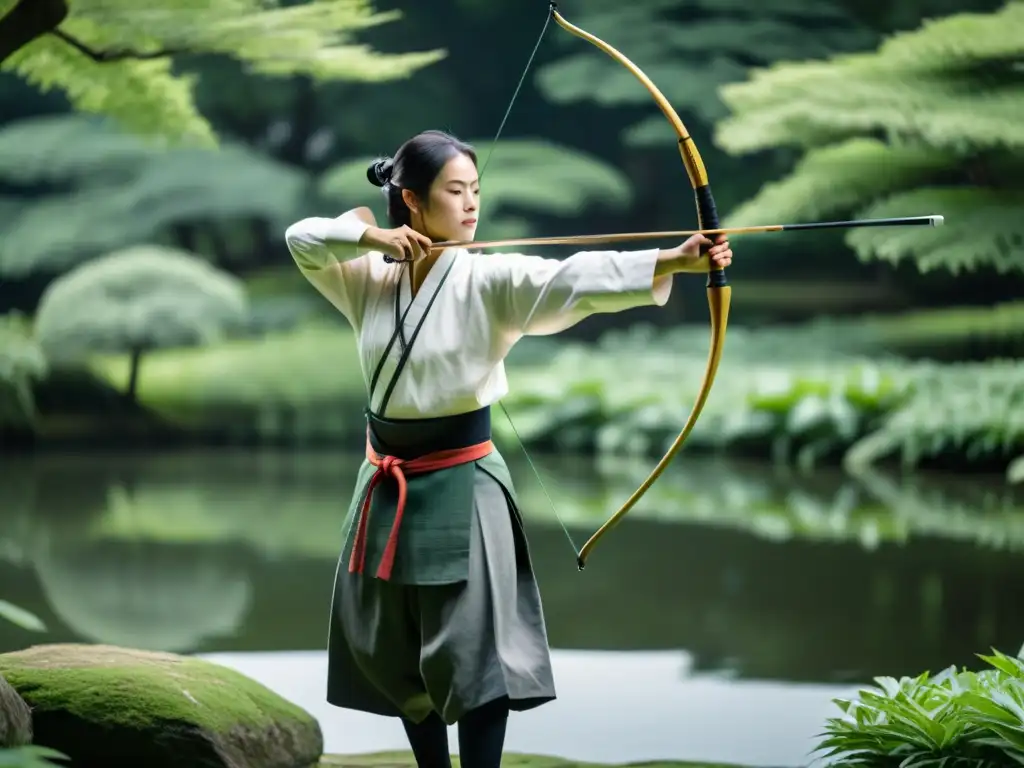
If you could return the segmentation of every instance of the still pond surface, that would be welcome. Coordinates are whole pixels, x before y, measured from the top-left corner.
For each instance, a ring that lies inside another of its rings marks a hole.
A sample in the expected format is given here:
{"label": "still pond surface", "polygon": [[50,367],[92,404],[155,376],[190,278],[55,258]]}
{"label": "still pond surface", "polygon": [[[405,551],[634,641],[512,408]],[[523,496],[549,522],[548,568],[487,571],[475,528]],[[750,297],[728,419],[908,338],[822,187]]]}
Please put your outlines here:
{"label": "still pond surface", "polygon": [[[830,471],[799,475],[758,466],[693,459],[678,460],[623,523],[600,542],[583,573],[534,476],[507,452],[517,478],[546,608],[560,700],[512,719],[508,748],[604,762],[661,758],[729,761],[759,766],[805,765],[835,695],[847,695],[877,674],[901,675],[975,663],[974,654],[996,647],[1014,653],[1024,640],[1024,498],[1016,498],[997,480],[907,480],[877,473],[854,478]],[[0,473],[0,597],[36,612],[49,626],[43,637],[0,623],[0,652],[39,642],[86,641],[206,655],[252,675],[318,716],[330,752],[354,752],[405,747],[401,727],[392,721],[335,710],[323,702],[326,626],[341,525],[359,456],[332,453],[215,451],[141,456],[54,456],[4,460]],[[650,463],[535,457],[555,506],[579,546],[643,479]]]}

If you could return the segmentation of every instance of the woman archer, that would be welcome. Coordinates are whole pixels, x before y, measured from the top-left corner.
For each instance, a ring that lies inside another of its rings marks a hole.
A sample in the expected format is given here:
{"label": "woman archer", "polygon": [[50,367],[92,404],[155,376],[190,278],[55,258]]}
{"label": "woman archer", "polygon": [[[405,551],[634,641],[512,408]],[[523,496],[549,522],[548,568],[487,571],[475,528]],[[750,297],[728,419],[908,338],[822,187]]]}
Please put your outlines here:
{"label": "woman archer", "polygon": [[515,254],[486,255],[459,248],[431,251],[432,242],[473,240],[479,218],[480,194],[475,149],[441,131],[426,131],[405,142],[393,157],[371,163],[367,179],[384,190],[391,229],[372,226],[355,210],[334,218],[306,218],[286,231],[287,246],[303,275],[352,325],[368,390],[366,459],[360,469],[345,528],[330,617],[327,699],[333,705],[401,719],[419,768],[449,768],[448,724],[458,723],[459,757],[464,768],[497,768],[500,764],[509,712],[531,709],[556,698],[544,617],[513,484],[503,459],[491,442],[490,406],[508,392],[503,359],[523,336],[557,334],[591,315],[667,303],[674,274],[729,266],[733,255],[723,235],[713,244],[700,234],[671,249],[581,252],[562,260]]}

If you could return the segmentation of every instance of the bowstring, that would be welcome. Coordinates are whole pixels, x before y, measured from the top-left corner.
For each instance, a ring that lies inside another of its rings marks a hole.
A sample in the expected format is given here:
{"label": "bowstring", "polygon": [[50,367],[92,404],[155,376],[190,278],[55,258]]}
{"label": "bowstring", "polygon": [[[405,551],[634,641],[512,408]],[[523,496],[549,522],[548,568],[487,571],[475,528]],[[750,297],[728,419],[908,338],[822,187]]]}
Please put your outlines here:
{"label": "bowstring", "polygon": [[549,26],[554,11],[556,7],[556,3],[552,1],[542,29],[537,39],[502,119],[497,130],[491,142],[491,146],[483,166],[478,174],[478,179],[482,179],[484,173],[494,153],[497,143],[509,117],[513,106],[525,82],[534,60]]}
{"label": "bowstring", "polygon": [[[503,117],[494,136],[486,159],[478,175],[480,182],[495,151],[499,139],[506,124],[514,104],[525,82],[548,28],[557,4],[552,1],[549,5],[549,9],[545,21]],[[578,559],[581,553],[567,527],[558,512],[540,473],[528,451],[512,418],[503,402],[499,401],[499,405],[506,418],[519,445],[546,499],[549,506]]]}

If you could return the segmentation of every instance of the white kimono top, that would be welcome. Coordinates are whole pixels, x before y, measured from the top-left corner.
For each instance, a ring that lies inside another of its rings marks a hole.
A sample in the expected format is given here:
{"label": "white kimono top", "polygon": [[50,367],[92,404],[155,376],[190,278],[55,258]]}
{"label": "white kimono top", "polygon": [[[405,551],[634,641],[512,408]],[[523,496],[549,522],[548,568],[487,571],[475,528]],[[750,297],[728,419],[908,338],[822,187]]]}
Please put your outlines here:
{"label": "white kimono top", "polygon": [[315,217],[295,222],[286,231],[287,246],[302,273],[347,319],[355,331],[364,380],[368,390],[370,379],[395,330],[395,294],[399,291],[400,313],[406,313],[405,333],[408,340],[448,267],[453,267],[423,324],[383,415],[377,410],[401,357],[401,345],[395,342],[382,369],[370,408],[378,415],[395,419],[432,418],[464,413],[492,405],[509,391],[503,361],[515,343],[526,335],[552,335],[568,328],[591,315],[666,303],[671,293],[672,276],[654,277],[658,250],[579,252],[563,260],[520,254],[485,254],[450,248],[442,251],[413,299],[404,263],[385,263],[383,255],[358,244],[368,226],[351,210],[335,219]]}

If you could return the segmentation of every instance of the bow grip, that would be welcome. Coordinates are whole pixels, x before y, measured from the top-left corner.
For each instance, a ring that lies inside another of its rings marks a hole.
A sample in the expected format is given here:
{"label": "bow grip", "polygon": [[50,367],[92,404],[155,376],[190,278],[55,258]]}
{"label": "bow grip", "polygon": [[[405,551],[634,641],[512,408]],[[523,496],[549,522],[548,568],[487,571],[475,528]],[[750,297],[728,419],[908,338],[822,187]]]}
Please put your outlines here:
{"label": "bow grip", "polygon": [[[705,184],[694,188],[699,225],[700,229],[716,229],[720,227],[719,219],[714,199],[709,184]],[[729,284],[724,269],[711,269],[708,274],[707,288],[723,288]],[[707,246],[701,249],[706,252]]]}

